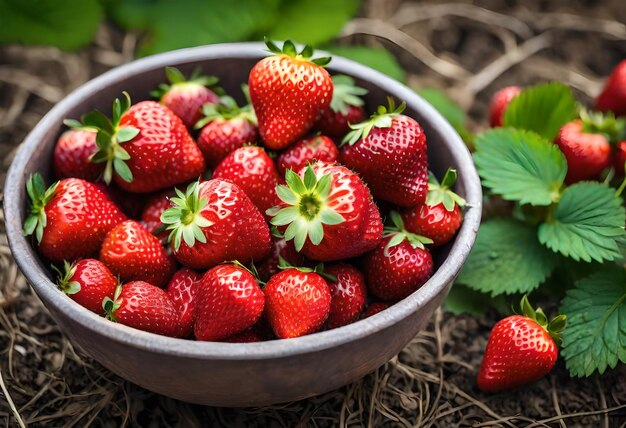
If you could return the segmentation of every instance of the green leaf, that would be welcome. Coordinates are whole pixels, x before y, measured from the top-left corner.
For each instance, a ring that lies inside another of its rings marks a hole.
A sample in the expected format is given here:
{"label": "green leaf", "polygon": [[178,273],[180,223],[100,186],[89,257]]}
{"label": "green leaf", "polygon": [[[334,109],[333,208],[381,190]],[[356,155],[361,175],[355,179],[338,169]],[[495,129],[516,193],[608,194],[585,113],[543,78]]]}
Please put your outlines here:
{"label": "green leaf", "polygon": [[552,272],[556,266],[557,258],[537,241],[536,228],[511,219],[494,219],[486,222],[481,225],[473,248],[468,259],[461,272],[457,281],[475,290],[491,293],[493,297],[501,294],[526,293],[537,288]]}
{"label": "green leaf", "polygon": [[66,50],[78,50],[91,42],[102,18],[102,9],[98,0],[0,0],[0,44],[16,43],[32,45],[51,45]]}
{"label": "green leaf", "polygon": [[454,128],[459,133],[465,133],[466,119],[465,112],[453,101],[449,98],[445,92],[439,89],[426,87],[416,91],[418,95],[419,95],[431,104]]}
{"label": "green leaf", "polygon": [[567,164],[563,155],[557,146],[531,132],[507,128],[496,128],[484,132],[477,136],[475,143],[476,151],[474,155],[474,160],[481,176],[485,187],[491,188],[492,192],[501,196],[507,200],[516,200],[523,204],[529,203],[533,205],[548,205],[558,200],[561,187],[567,171]]}
{"label": "green leaf", "polygon": [[599,262],[606,260],[613,260],[620,257],[620,252],[616,241],[625,236],[624,227],[626,219],[626,214],[620,198],[616,196],[613,189],[603,184],[595,182],[580,182],[566,189],[563,194],[552,216],[544,223],[539,226],[539,240],[550,249],[578,261],[582,260],[588,262],[595,260]]}
{"label": "green leaf", "polygon": [[615,265],[577,282],[574,288],[567,291],[562,307],[562,311],[567,317],[567,325],[563,334],[562,355],[565,359],[567,368],[573,376],[580,377],[589,376],[597,370],[601,375],[608,367],[614,368],[618,362],[626,363],[626,272],[623,267]]}
{"label": "green leaf", "polygon": [[503,117],[503,126],[511,127],[533,131],[552,142],[562,126],[578,116],[578,109],[571,90],[567,85],[557,82],[538,85],[525,89],[509,103]]}
{"label": "green leaf", "polygon": [[483,315],[486,311],[493,307],[501,314],[507,314],[510,310],[510,306],[507,298],[503,295],[487,298],[484,293],[471,289],[457,282],[451,289],[444,303],[445,309],[454,314],[469,314],[475,316]]}
{"label": "green leaf", "polygon": [[355,61],[379,71],[399,81],[405,81],[406,74],[395,58],[390,52],[383,48],[374,48],[359,46],[338,46],[334,45],[323,48],[333,54],[342,56]]}

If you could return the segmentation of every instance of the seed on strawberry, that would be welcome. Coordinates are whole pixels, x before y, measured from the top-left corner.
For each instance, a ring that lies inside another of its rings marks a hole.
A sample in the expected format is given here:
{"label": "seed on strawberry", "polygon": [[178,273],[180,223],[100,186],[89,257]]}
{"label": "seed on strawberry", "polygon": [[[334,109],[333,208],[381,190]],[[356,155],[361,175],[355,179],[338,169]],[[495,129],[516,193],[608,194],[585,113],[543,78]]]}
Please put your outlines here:
{"label": "seed on strawberry", "polygon": [[98,314],[104,314],[102,303],[106,297],[113,298],[118,282],[116,278],[102,262],[94,259],[83,259],[74,263],[64,262],[63,272],[58,271],[58,287],[73,300],[87,309]]}
{"label": "seed on strawberry", "polygon": [[331,303],[329,315],[324,327],[327,329],[331,329],[343,326],[354,322],[359,316],[363,310],[367,297],[365,280],[363,274],[353,266],[345,263],[339,263],[324,267],[324,273],[330,276],[337,280],[326,280],[331,292]]}
{"label": "seed on strawberry", "polygon": [[295,172],[298,172],[308,164],[317,161],[322,161],[332,163],[337,159],[339,152],[334,142],[329,138],[323,135],[320,135],[306,138],[299,141],[280,154],[277,159],[276,163],[280,176],[284,177],[287,169],[291,169]]}
{"label": "seed on strawberry", "polygon": [[493,96],[491,100],[489,109],[490,113],[490,123],[491,127],[501,127],[503,123],[503,118],[505,111],[509,104],[524,88],[517,86],[508,86],[497,91]]}
{"label": "seed on strawberry", "polygon": [[329,136],[337,141],[341,141],[350,130],[350,124],[362,122],[366,117],[366,113],[363,107],[364,103],[361,97],[369,93],[366,89],[356,86],[353,78],[345,75],[337,75],[332,77],[334,89],[332,99],[330,105],[322,111],[321,115],[315,126],[324,134]]}
{"label": "seed on strawberry", "polygon": [[182,268],[173,275],[168,284],[166,290],[172,301],[178,310],[180,333],[176,336],[184,338],[191,336],[193,329],[197,299],[197,290],[202,274],[196,272],[187,268]]}
{"label": "seed on strawberry", "polygon": [[96,164],[90,162],[90,157],[97,151],[96,138],[96,130],[83,126],[80,122],[73,120],[67,120],[63,122],[71,128],[64,132],[59,138],[56,143],[53,155],[53,165],[56,177],[60,179],[71,177],[80,178],[89,181],[96,181],[102,174],[104,170],[104,165]]}
{"label": "seed on strawberry", "polygon": [[145,204],[141,213],[141,223],[150,233],[154,234],[163,241],[167,239],[168,234],[164,229],[164,225],[161,221],[161,215],[168,209],[172,207],[170,200],[170,198],[174,196],[174,192],[168,190],[152,196]]}
{"label": "seed on strawberry", "polygon": [[596,109],[600,111],[607,112],[611,111],[617,116],[626,116],[626,60],[623,60],[617,64],[611,73],[602,91],[596,100]]}
{"label": "seed on strawberry", "polygon": [[385,310],[390,307],[395,303],[392,302],[371,302],[368,306],[364,313],[363,312],[362,319],[363,319],[367,318]]}

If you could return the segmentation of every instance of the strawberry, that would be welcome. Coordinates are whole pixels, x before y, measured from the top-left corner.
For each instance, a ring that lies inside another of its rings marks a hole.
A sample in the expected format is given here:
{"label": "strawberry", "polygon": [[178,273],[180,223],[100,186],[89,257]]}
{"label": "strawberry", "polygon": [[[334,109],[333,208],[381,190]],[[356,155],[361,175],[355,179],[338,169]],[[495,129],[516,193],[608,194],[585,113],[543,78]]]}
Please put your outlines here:
{"label": "strawberry", "polygon": [[313,163],[318,160],[331,163],[335,161],[339,154],[338,150],[334,142],[329,138],[322,135],[310,137],[301,140],[280,154],[276,161],[278,171],[281,177],[284,177],[287,169],[291,169],[295,172],[299,171],[309,163]]}
{"label": "strawberry", "polygon": [[265,297],[255,277],[245,268],[239,264],[223,264],[213,268],[204,275],[198,284],[196,314],[194,329],[195,336],[198,340],[209,341],[217,341],[242,332],[253,326],[259,319],[263,313],[265,302]]}
{"label": "strawberry", "polygon": [[450,241],[460,227],[462,220],[462,214],[460,208],[465,205],[465,200],[450,190],[456,181],[456,169],[448,169],[441,183],[441,185],[433,175],[429,178],[429,190],[425,204],[402,210],[400,213],[406,229],[410,232],[427,237],[433,241],[433,246],[440,246]]}
{"label": "strawberry", "polygon": [[350,131],[350,124],[362,122],[366,117],[366,113],[363,107],[364,103],[361,97],[369,92],[366,89],[356,86],[353,78],[345,75],[337,75],[332,77],[332,81],[334,87],[332,99],[330,105],[322,111],[321,115],[315,126],[319,130],[337,141],[341,141],[346,134]]}
{"label": "strawberry", "polygon": [[279,181],[279,177],[273,161],[262,148],[254,146],[246,146],[235,150],[228,155],[215,169],[213,173],[213,178],[228,181],[237,185],[241,188],[259,210],[261,214],[278,203],[278,198],[275,189]]}
{"label": "strawberry", "polygon": [[364,319],[374,315],[392,306],[394,304],[391,302],[371,302],[365,311],[362,316],[362,319]]}
{"label": "strawberry", "polygon": [[613,154],[613,166],[618,177],[623,177],[625,173],[626,165],[626,140],[618,142],[615,146],[615,150]]}
{"label": "strawberry", "polygon": [[111,183],[107,185],[103,182],[99,181],[94,183],[121,211],[128,217],[134,219],[140,218],[143,209],[149,195],[150,194],[135,194],[122,189],[115,183]]}
{"label": "strawberry", "polygon": [[366,300],[366,286],[363,274],[353,266],[345,263],[340,263],[324,267],[324,273],[331,276],[333,280],[326,280],[331,292],[331,303],[329,315],[324,327],[327,329],[331,329],[343,326],[354,322],[359,316],[364,308]]}
{"label": "strawberry", "polygon": [[119,285],[116,290],[113,299],[105,298],[102,305],[107,314],[107,318],[115,322],[144,331],[166,336],[177,337],[180,331],[178,320],[178,311],[167,292],[160,288],[143,281],[132,281],[123,286]]}
{"label": "strawberry", "polygon": [[122,98],[116,99],[113,105],[113,117],[112,121],[96,110],[82,117],[86,125],[99,129],[96,141],[99,149],[91,158],[92,162],[105,164],[103,178],[106,183],[110,183],[112,179],[123,189],[131,192],[144,193],[165,189],[198,177],[204,172],[205,164],[202,154],[182,122],[171,110],[153,101],[144,101],[132,106],[129,96],[125,91]]}
{"label": "strawberry", "polygon": [[208,181],[191,183],[184,194],[176,188],[177,197],[171,199],[174,206],[163,213],[161,220],[171,232],[169,238],[172,249],[177,259],[184,265],[193,269],[204,270],[230,260],[236,260],[247,263],[254,260],[261,260],[269,255],[271,244],[269,229],[262,215],[247,196],[237,185],[218,179],[213,179]]}
{"label": "strawberry", "polygon": [[613,70],[606,83],[602,91],[596,100],[596,109],[605,112],[611,111],[617,116],[626,116],[626,60],[622,60]]}
{"label": "strawberry", "polygon": [[108,233],[102,245],[99,258],[114,274],[119,276],[122,281],[144,281],[159,287],[165,287],[176,270],[175,262],[168,254],[158,239],[137,222],[133,220],[128,220],[119,224]]}
{"label": "strawberry", "polygon": [[103,314],[104,312],[102,305],[104,298],[113,298],[118,282],[116,278],[102,262],[94,259],[83,259],[74,263],[64,262],[64,272],[59,272],[58,281],[59,288],[73,300],[89,310],[98,314]]}
{"label": "strawberry", "polygon": [[284,236],[278,231],[276,227],[272,227],[271,235],[272,247],[269,256],[256,265],[256,267],[259,277],[262,281],[267,281],[272,276],[280,271],[279,263],[281,258],[293,266],[299,266],[304,263],[304,259],[302,255],[297,252],[294,246],[293,240],[288,241],[284,239]]}
{"label": "strawberry", "polygon": [[340,152],[340,162],[360,174],[371,190],[374,197],[387,201],[402,207],[410,207],[424,203],[426,197],[428,172],[426,137],[420,125],[413,119],[401,114],[405,107],[404,103],[396,109],[393,100],[389,98],[389,109],[380,106],[375,114],[367,121],[351,126],[353,130],[347,134]]}
{"label": "strawberry", "polygon": [[180,330],[178,337],[189,337],[193,332],[193,326],[195,318],[198,285],[202,275],[186,268],[177,271],[170,280],[167,286],[167,292],[178,311],[179,318],[178,318]]}
{"label": "strawberry", "polygon": [[213,86],[218,82],[218,78],[214,76],[202,76],[200,67],[195,68],[192,72],[188,80],[185,77],[177,68],[171,67],[165,67],[165,74],[170,83],[168,84],[160,84],[157,89],[153,90],[150,94],[159,100],[159,102],[177,115],[187,127],[191,128],[201,117],[201,109],[204,104],[212,104],[217,102],[219,97],[216,93],[209,88]]}
{"label": "strawberry", "polygon": [[290,338],[302,336],[318,331],[326,320],[329,314],[331,302],[331,294],[328,286],[323,277],[311,269],[301,268],[289,268],[278,273],[271,278],[263,290],[266,300],[266,314],[269,324],[278,338]]}
{"label": "strawberry", "polygon": [[142,226],[151,233],[156,235],[160,240],[167,240],[168,233],[164,230],[164,226],[161,220],[161,216],[166,210],[172,206],[170,199],[175,193],[171,191],[165,191],[151,197],[144,206],[140,217]]}
{"label": "strawberry", "polygon": [[509,104],[524,88],[517,86],[508,86],[497,91],[492,97],[489,108],[490,126],[493,127],[501,127],[503,123],[503,117],[506,109]]}
{"label": "strawberry", "polygon": [[58,181],[46,189],[41,175],[35,172],[27,183],[27,193],[31,201],[30,210],[24,224],[24,232],[26,236],[35,234],[41,253],[52,262],[72,261],[78,258],[89,257],[98,251],[107,233],[114,227],[126,219],[124,215],[107,196],[92,183],[76,178],[69,178]]}
{"label": "strawberry", "polygon": [[242,332],[224,339],[221,341],[232,343],[247,343],[260,342],[274,339],[275,338],[271,329],[265,317],[261,316],[257,323],[250,328]]}
{"label": "strawberry", "polygon": [[275,54],[259,61],[250,71],[248,83],[252,104],[258,119],[260,135],[266,147],[273,150],[283,149],[304,136],[311,128],[323,110],[329,106],[333,93],[333,84],[330,76],[323,66],[329,63],[330,58],[311,59],[314,50],[307,45],[298,53],[292,41],[286,40],[281,51],[273,42],[265,40],[269,51]]}
{"label": "strawberry", "polygon": [[496,392],[518,387],[536,381],[551,371],[558,357],[557,343],[560,342],[560,333],[565,328],[566,317],[562,315],[555,317],[548,323],[546,316],[541,309],[534,310],[525,295],[522,299],[522,307],[523,315],[513,315],[499,321],[492,329],[477,379],[478,386],[482,390],[488,392]]}
{"label": "strawberry", "polygon": [[286,173],[286,185],[278,185],[276,191],[282,202],[280,206],[271,209],[267,213],[272,216],[271,223],[280,228],[286,227],[284,234],[286,240],[294,240],[296,250],[312,260],[329,261],[355,257],[373,249],[381,239],[382,229],[382,222],[368,190],[357,174],[340,165],[318,162],[300,170],[299,175],[288,169]]}
{"label": "strawberry", "polygon": [[369,291],[375,296],[383,300],[398,300],[406,297],[418,289],[433,275],[433,260],[431,255],[424,247],[424,243],[433,243],[430,239],[411,233],[405,229],[400,215],[395,211],[390,214],[394,226],[385,228],[384,238],[377,248],[364,258],[364,272]]}
{"label": "strawberry", "polygon": [[63,122],[71,128],[62,133],[56,143],[53,155],[53,165],[56,177],[61,178],[74,177],[84,179],[88,181],[96,181],[102,174],[104,170],[104,166],[90,162],[90,157],[97,151],[96,140],[97,133],[94,129],[83,127],[81,123],[73,120],[67,120]]}

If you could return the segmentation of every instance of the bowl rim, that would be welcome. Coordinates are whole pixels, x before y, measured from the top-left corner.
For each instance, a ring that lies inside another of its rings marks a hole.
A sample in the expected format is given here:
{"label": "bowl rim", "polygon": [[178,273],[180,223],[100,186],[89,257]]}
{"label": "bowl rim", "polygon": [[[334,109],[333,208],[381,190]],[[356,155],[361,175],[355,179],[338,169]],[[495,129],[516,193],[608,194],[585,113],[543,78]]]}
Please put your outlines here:
{"label": "bowl rim", "polygon": [[387,310],[367,318],[339,328],[296,338],[253,343],[207,342],[161,336],[111,322],[84,308],[63,294],[38,264],[37,254],[27,238],[22,235],[19,201],[19,192],[24,192],[24,170],[41,137],[50,129],[57,128],[65,117],[65,112],[97,90],[120,82],[131,76],[167,66],[221,58],[261,58],[267,55],[264,44],[259,42],[217,44],[177,50],[142,58],[112,69],[78,87],[52,108],[34,127],[20,146],[7,174],[4,189],[4,201],[6,232],[11,250],[18,265],[46,306],[52,305],[56,311],[63,312],[87,329],[108,339],[145,351],[170,356],[203,359],[228,360],[250,360],[284,358],[310,353],[348,344],[389,328],[423,307],[440,293],[453,281],[468,256],[480,224],[482,200],[482,191],[479,178],[468,149],[455,130],[431,105],[405,85],[375,70],[348,59],[335,55],[327,68],[332,72],[344,73],[376,84],[406,102],[408,107],[421,113],[451,146],[452,156],[464,172],[458,176],[466,191],[467,208],[464,214],[464,221],[446,258],[431,278],[419,289]]}

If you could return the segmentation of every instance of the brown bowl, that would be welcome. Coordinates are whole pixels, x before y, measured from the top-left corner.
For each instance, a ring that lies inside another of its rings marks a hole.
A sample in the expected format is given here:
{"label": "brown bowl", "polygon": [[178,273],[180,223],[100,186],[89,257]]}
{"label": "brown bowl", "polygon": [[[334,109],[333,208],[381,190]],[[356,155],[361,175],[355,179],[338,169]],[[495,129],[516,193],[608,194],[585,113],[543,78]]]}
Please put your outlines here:
{"label": "brown bowl", "polygon": [[63,118],[76,118],[85,112],[95,108],[108,113],[113,99],[126,89],[136,101],[147,97],[150,90],[164,80],[164,66],[176,66],[186,73],[199,64],[206,73],[217,75],[228,93],[238,94],[252,66],[266,54],[261,43],[215,45],[181,50],[141,59],[107,72],[80,87],[55,106],[37,125],[27,137],[13,161],[6,180],[4,204],[7,235],[15,259],[36,292],[64,332],[88,354],[115,373],[147,389],[178,399],[200,404],[224,406],[257,406],[305,398],[326,392],[356,380],[382,365],[399,352],[426,323],[444,298],[470,251],[480,222],[482,196],[480,182],[469,152],[458,135],[434,108],[404,85],[370,68],[340,57],[334,57],[328,68],[330,72],[350,75],[370,91],[365,100],[370,112],[390,95],[407,103],[407,114],[419,121],[427,136],[431,169],[440,177],[447,167],[455,167],[460,175],[455,190],[469,202],[461,229],[453,242],[440,250],[437,259],[437,271],[425,285],[408,297],[385,311],[347,326],[298,338],[246,344],[200,342],[158,336],[108,321],[81,307],[61,292],[52,281],[48,266],[38,254],[30,240],[22,236],[22,225],[27,209],[26,180],[33,172],[40,172],[51,182],[51,158],[56,138],[62,130]]}

